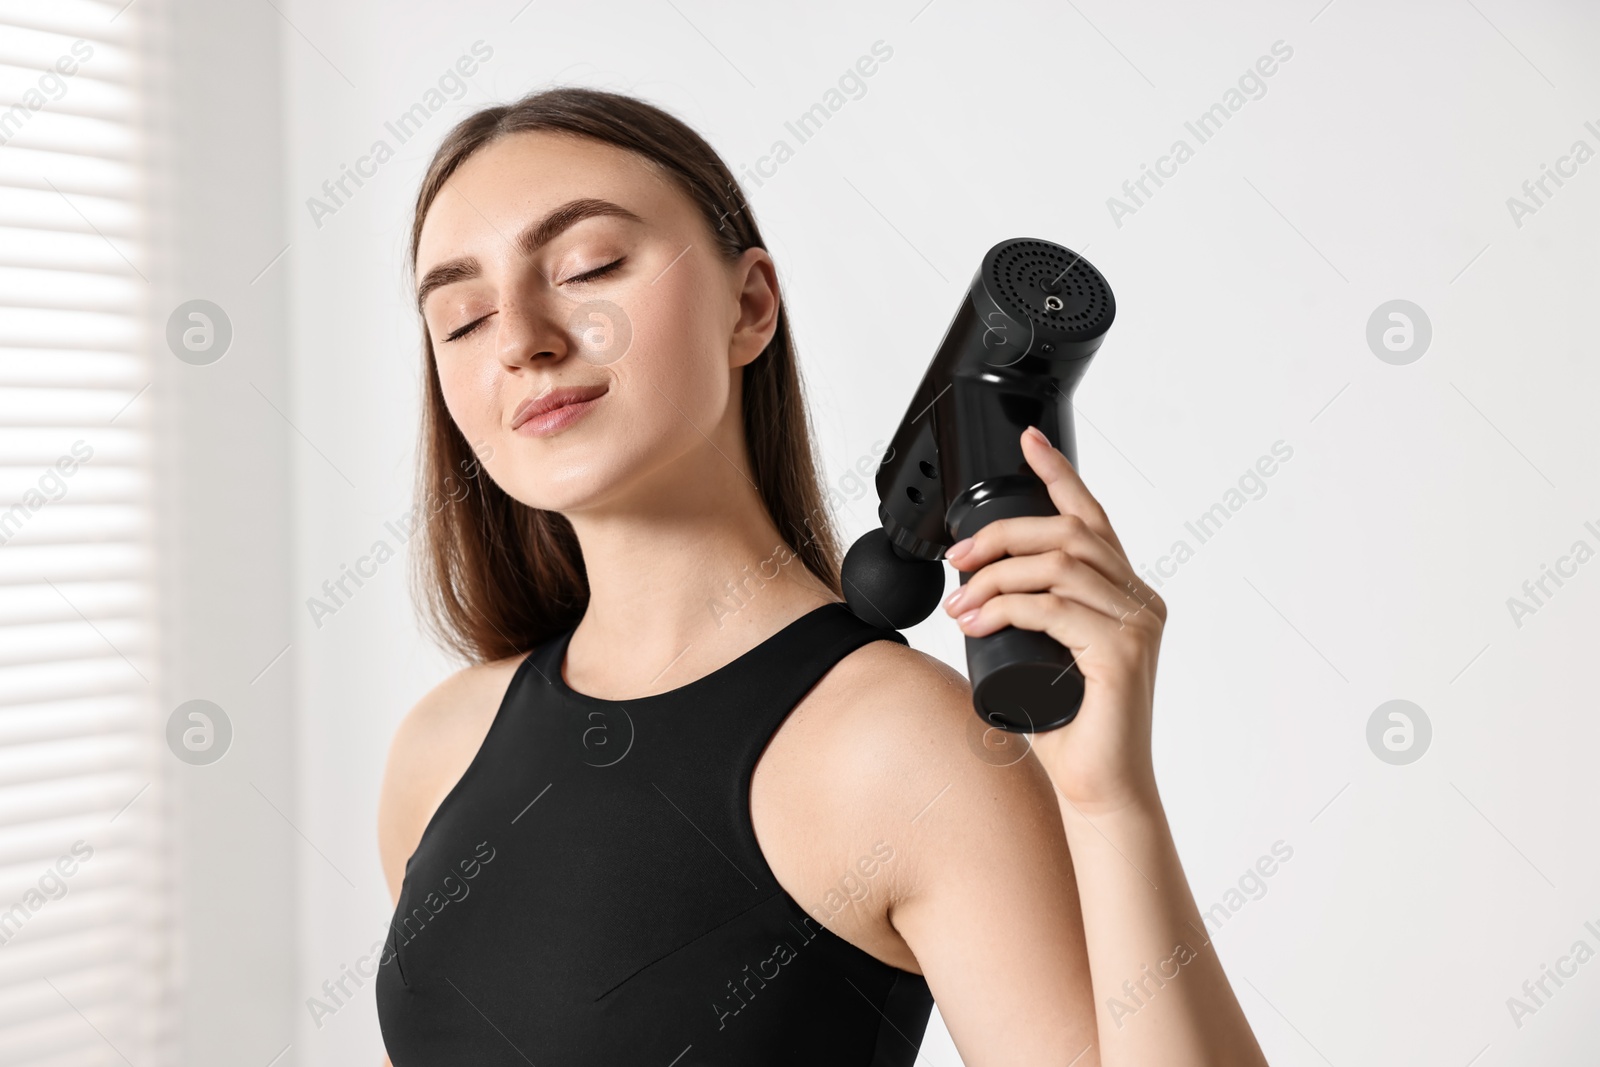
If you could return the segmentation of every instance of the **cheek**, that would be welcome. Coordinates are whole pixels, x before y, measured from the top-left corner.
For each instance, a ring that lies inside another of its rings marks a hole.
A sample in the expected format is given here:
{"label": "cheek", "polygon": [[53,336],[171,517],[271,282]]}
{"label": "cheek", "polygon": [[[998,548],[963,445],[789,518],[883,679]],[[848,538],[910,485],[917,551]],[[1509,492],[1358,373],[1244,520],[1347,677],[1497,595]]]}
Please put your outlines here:
{"label": "cheek", "polygon": [[493,361],[477,361],[442,359],[437,361],[441,390],[446,407],[464,437],[473,445],[485,442],[492,444],[499,426],[499,412],[495,389],[496,376]]}
{"label": "cheek", "polygon": [[[635,414],[645,423],[669,422],[698,437],[694,426],[707,430],[720,419],[728,400],[727,329],[721,326],[722,308],[712,301],[705,285],[697,285],[687,272],[675,280],[671,271],[656,287],[634,301],[629,309],[633,330],[632,348],[612,369],[629,381],[631,395],[640,408]],[[671,279],[680,284],[668,287]]]}

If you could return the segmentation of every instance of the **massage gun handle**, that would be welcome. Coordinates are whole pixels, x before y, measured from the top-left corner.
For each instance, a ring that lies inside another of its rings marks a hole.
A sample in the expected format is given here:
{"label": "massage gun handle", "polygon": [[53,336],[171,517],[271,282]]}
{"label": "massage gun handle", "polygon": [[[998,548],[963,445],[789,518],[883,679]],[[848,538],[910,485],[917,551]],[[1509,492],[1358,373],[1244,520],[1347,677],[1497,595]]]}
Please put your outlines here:
{"label": "massage gun handle", "polygon": [[[1084,682],[1071,651],[1044,632],[1008,626],[986,636],[965,638],[969,679],[973,689],[974,710],[989,725],[1014,733],[1041,733],[1064,726],[1076,716],[1083,698]],[[1037,487],[1024,485],[1019,491],[988,495],[977,505],[965,504],[960,496],[948,513],[952,538],[961,540],[997,519],[1021,515],[1059,515],[1042,484],[1032,478]],[[962,571],[960,581],[964,586],[973,572]]]}

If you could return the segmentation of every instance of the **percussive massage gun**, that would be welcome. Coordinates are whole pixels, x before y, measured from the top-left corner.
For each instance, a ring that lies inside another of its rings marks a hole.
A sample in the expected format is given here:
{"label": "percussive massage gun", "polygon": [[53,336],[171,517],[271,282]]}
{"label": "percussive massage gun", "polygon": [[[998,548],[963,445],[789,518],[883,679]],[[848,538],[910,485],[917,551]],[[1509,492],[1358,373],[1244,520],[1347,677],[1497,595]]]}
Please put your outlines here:
{"label": "percussive massage gun", "polygon": [[[841,571],[847,605],[858,617],[883,628],[903,629],[924,620],[937,606],[944,588],[944,551],[998,518],[1060,513],[1021,452],[1020,434],[1032,423],[1077,466],[1071,394],[1115,318],[1115,299],[1103,276],[1076,252],[1046,240],[1013,238],[990,248],[895,432],[876,476],[881,526],[860,538],[846,554]],[[1070,651],[1045,633],[1008,627],[983,637],[965,639],[976,714],[990,725],[1013,733],[1039,733],[1064,726],[1077,715],[1085,684]]]}

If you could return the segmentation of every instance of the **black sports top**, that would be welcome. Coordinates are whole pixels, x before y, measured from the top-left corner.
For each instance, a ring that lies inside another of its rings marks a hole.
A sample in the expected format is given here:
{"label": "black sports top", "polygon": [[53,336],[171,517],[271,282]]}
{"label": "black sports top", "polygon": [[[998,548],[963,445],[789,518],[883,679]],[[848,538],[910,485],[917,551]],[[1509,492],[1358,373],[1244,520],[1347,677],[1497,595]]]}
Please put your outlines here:
{"label": "black sports top", "polygon": [[[771,735],[806,693],[848,652],[877,639],[908,643],[897,631],[875,628],[835,601],[810,611],[732,662],[676,690],[628,701],[603,700],[572,691],[561,676],[570,629],[534,648],[519,665],[477,754],[432,817],[408,863],[375,985],[380,1027],[393,1067],[584,1067],[768,1067],[911,1067],[933,1003],[925,979],[874,958],[824,927],[828,904],[810,914],[780,886],[758,846],[749,814],[750,776]],[[894,854],[881,843],[841,879],[867,879]]]}

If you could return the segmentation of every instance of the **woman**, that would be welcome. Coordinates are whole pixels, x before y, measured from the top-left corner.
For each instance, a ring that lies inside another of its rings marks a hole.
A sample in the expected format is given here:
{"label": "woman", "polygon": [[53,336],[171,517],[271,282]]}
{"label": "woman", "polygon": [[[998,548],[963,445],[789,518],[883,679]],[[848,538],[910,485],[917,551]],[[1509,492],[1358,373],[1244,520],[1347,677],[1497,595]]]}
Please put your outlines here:
{"label": "woman", "polygon": [[1060,452],[1032,430],[1021,446],[1062,514],[995,522],[948,554],[972,578],[945,605],[969,636],[1011,626],[1045,631],[1075,651],[1087,685],[1078,719],[1003,761],[972,745],[971,691],[957,671],[853,617],[841,604],[838,544],[820,493],[794,352],[773,262],[728,170],[703,139],[663,111],[621,94],[562,88],[469,116],[446,137],[421,184],[410,245],[428,362],[419,497],[433,502],[419,541],[419,591],[439,639],[475,664],[447,679],[405,716],[391,746],[379,813],[382,857],[396,907],[376,994],[392,1064],[913,1064],[933,998],[966,1064],[1264,1064],[1187,888],[1155,786],[1150,753],[1151,701],[1165,605],[1135,574],[1104,514]]}

